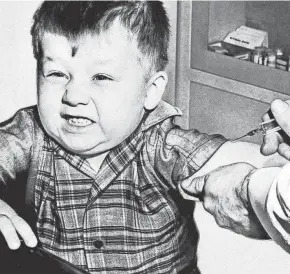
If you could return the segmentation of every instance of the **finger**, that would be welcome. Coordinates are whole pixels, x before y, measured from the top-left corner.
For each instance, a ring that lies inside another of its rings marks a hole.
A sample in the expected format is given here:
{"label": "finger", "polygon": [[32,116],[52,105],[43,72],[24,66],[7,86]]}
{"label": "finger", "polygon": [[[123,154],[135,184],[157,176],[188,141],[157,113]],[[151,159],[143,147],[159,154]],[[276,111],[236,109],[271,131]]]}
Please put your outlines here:
{"label": "finger", "polygon": [[263,140],[263,142],[261,146],[261,153],[264,155],[270,155],[276,153],[278,149],[280,141],[280,136],[277,134],[279,133],[270,133],[272,134],[264,135]]}
{"label": "finger", "polygon": [[14,250],[19,248],[21,244],[21,243],[15,229],[13,225],[9,219],[6,215],[1,214],[0,217],[0,231],[4,237],[7,243],[9,248]]}
{"label": "finger", "polygon": [[0,200],[0,214],[2,214],[8,217],[9,219],[10,217],[11,216],[12,216],[16,214],[16,213],[7,203],[2,200]]}
{"label": "finger", "polygon": [[[10,223],[13,227],[15,232],[15,230],[16,230],[24,241],[27,246],[32,247],[36,246],[37,242],[37,239],[29,225],[20,217],[17,214],[7,203],[2,200],[0,200],[0,207],[1,211],[0,212],[0,216],[4,216],[10,220],[8,226],[9,230],[10,228]],[[7,222],[5,221],[4,225],[7,225]],[[18,240],[18,235],[17,238]]]}
{"label": "finger", "polygon": [[270,120],[271,119],[269,115],[269,112],[266,112],[262,117],[262,121],[265,121],[263,122]]}
{"label": "finger", "polygon": [[290,147],[289,145],[285,143],[281,143],[278,148],[278,150],[279,154],[286,158],[288,160],[290,160]]}
{"label": "finger", "polygon": [[274,100],[271,105],[271,110],[277,122],[281,127],[286,134],[289,135],[290,135],[290,122],[289,124],[290,118],[290,107],[287,100],[286,102],[285,102],[279,99],[275,100]]}
{"label": "finger", "polygon": [[27,246],[31,247],[35,247],[37,244],[37,239],[31,228],[26,222],[26,221],[16,214],[10,218],[11,221],[14,227],[24,241]]}
{"label": "finger", "polygon": [[[264,136],[263,138],[263,142],[261,146],[261,153],[264,155],[270,155],[275,153],[278,149],[279,143],[282,142],[282,139],[278,132],[277,133],[269,134]],[[268,111],[263,115],[262,120],[263,122],[267,121],[271,119],[273,119],[273,113],[272,115],[271,111]]]}
{"label": "finger", "polygon": [[201,198],[203,194],[203,190],[205,182],[205,177],[207,176],[200,176],[202,177],[197,177],[193,179],[191,178],[189,178],[180,183],[183,190],[187,193],[196,197]]}

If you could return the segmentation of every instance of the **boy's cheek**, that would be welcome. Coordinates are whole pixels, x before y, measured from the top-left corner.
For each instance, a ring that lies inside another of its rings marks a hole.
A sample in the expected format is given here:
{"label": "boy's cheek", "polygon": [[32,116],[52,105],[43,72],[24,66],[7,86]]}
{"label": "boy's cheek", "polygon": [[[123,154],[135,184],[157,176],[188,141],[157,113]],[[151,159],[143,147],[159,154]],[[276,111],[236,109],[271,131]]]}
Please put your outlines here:
{"label": "boy's cheek", "polygon": [[42,94],[45,92],[43,91],[48,91],[50,89],[48,83],[46,82],[44,77],[43,76],[39,76],[38,79],[37,87],[38,89],[38,94]]}
{"label": "boy's cheek", "polygon": [[65,87],[61,84],[51,83],[53,82],[47,81],[44,77],[40,77],[42,78],[39,78],[38,87],[38,96],[45,96],[49,97],[47,98],[48,100],[61,99],[63,94],[65,90]]}

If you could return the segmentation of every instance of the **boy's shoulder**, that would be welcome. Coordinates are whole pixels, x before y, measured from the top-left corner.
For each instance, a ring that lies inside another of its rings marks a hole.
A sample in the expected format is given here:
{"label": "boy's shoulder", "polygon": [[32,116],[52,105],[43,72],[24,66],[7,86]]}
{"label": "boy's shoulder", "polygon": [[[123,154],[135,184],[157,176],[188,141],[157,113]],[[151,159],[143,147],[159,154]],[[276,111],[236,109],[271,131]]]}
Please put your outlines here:
{"label": "boy's shoulder", "polygon": [[182,116],[182,113],[180,109],[164,101],[160,101],[160,102],[156,108],[151,112],[150,112],[148,116],[142,125],[142,130],[146,130],[154,126],[162,124],[162,122],[169,119],[169,118],[173,118],[177,116]]}
{"label": "boy's shoulder", "polygon": [[30,125],[35,128],[41,128],[41,124],[40,119],[38,113],[37,105],[31,105],[33,106],[24,107],[18,110],[12,118],[17,119],[22,123]]}
{"label": "boy's shoulder", "polygon": [[35,133],[43,132],[43,131],[38,113],[37,105],[31,105],[33,106],[24,107],[16,111],[13,116],[6,120],[0,123],[0,128],[1,130],[5,130],[8,132],[20,132],[25,133],[23,132],[29,133],[35,135]]}
{"label": "boy's shoulder", "polygon": [[3,127],[8,126],[12,123],[21,125],[22,124],[31,123],[31,120],[34,120],[37,116],[37,106],[35,105],[32,106],[24,107],[20,109],[17,110],[11,117],[0,123],[0,127]]}
{"label": "boy's shoulder", "polygon": [[17,110],[16,114],[20,114],[25,116],[26,115],[31,117],[32,118],[36,116],[38,112],[37,109],[37,105],[32,105],[30,106],[24,107]]}

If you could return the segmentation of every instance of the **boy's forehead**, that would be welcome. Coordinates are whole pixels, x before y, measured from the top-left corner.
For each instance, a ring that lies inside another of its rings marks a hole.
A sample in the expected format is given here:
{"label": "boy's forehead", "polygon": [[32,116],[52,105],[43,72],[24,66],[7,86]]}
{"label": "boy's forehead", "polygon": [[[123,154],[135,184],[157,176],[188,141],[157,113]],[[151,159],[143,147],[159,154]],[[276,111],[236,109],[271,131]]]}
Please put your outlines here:
{"label": "boy's forehead", "polygon": [[131,55],[135,52],[137,55],[139,52],[137,45],[137,41],[130,36],[128,32],[122,25],[115,21],[108,30],[97,33],[87,33],[79,35],[76,39],[70,39],[64,35],[47,32],[44,33],[41,40],[41,44],[44,56],[45,57],[49,57],[62,58],[66,56],[72,57],[84,55],[91,55],[92,59],[94,57],[100,58],[101,57],[105,58],[109,57],[113,58],[117,55],[124,54],[128,54],[128,51],[131,51]]}
{"label": "boy's forehead", "polygon": [[51,33],[44,33],[41,40],[41,45],[44,57],[50,57],[48,58],[57,57],[61,57],[66,55],[71,52],[72,52],[72,48],[75,47],[69,43],[68,39],[64,36]]}

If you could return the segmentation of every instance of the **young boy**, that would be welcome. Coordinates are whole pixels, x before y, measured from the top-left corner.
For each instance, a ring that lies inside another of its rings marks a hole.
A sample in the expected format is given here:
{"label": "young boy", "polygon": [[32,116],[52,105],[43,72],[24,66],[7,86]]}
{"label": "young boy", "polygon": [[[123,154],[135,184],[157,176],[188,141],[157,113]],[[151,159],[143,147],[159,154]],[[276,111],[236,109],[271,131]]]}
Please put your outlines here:
{"label": "young boy", "polygon": [[[0,205],[0,230],[12,250],[20,246],[18,232],[28,246],[35,246],[37,241],[46,250],[92,273],[198,273],[196,253],[198,234],[193,218],[194,203],[183,199],[180,192],[186,196],[179,183],[186,179],[207,173],[220,166],[241,162],[243,163],[220,168],[226,184],[216,185],[218,197],[212,203],[218,206],[217,199],[221,201],[220,206],[230,207],[229,201],[238,205],[236,211],[244,215],[230,228],[251,237],[265,237],[265,233],[250,208],[246,193],[249,176],[255,169],[252,165],[259,167],[275,160],[277,165],[285,162],[276,155],[267,158],[260,155],[257,146],[244,143],[229,143],[223,136],[202,134],[195,130],[183,130],[173,123],[173,118],[181,114],[179,110],[160,100],[168,79],[164,71],[167,61],[167,51],[169,36],[169,22],[161,2],[112,2],[72,2],[44,2],[35,14],[32,32],[34,52],[37,61],[38,105],[18,111],[14,117],[1,125],[0,145],[1,149],[0,162],[2,198]],[[26,185],[24,173],[30,185],[35,185],[34,209],[36,218],[34,234],[24,220],[17,215],[11,206],[15,196],[4,195],[11,188],[16,189]],[[13,184],[19,177],[23,179],[20,186]],[[263,180],[273,181],[273,176],[264,176]],[[205,189],[204,202],[210,187],[209,183]],[[213,213],[218,222],[220,212]],[[271,169],[270,174],[276,174],[277,169]],[[230,210],[224,212],[226,217],[231,214]],[[196,194],[190,189],[190,196]],[[230,181],[228,174],[233,174]]]}

